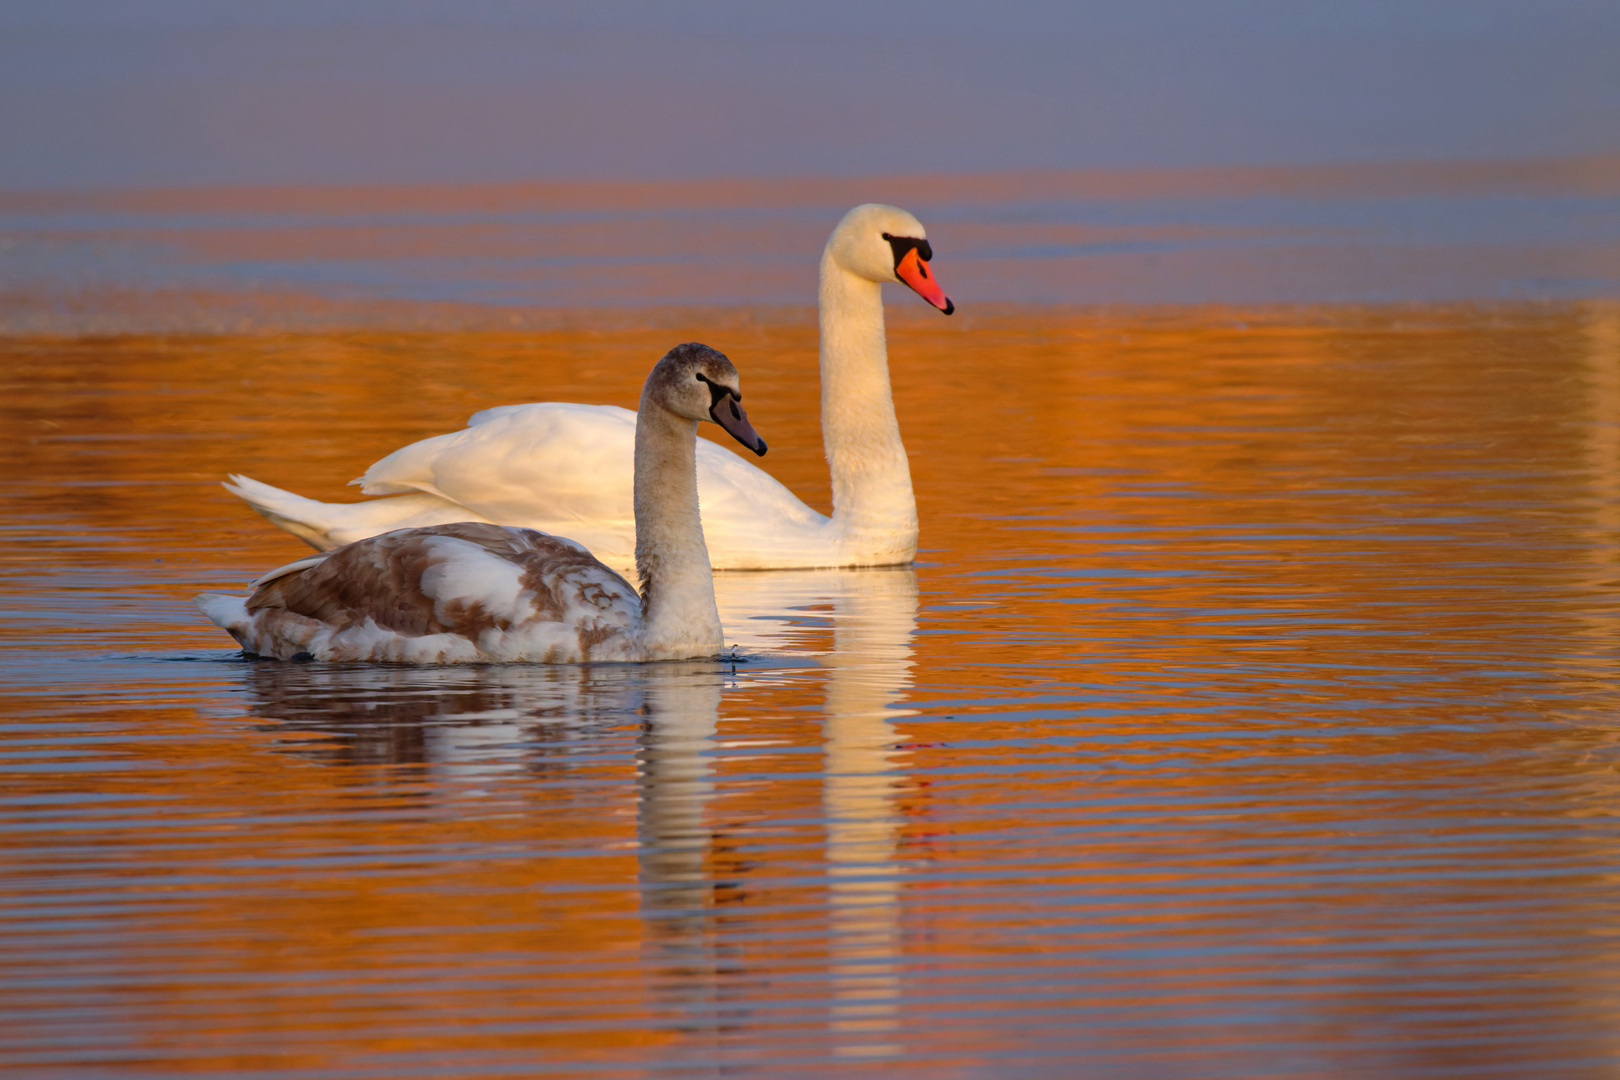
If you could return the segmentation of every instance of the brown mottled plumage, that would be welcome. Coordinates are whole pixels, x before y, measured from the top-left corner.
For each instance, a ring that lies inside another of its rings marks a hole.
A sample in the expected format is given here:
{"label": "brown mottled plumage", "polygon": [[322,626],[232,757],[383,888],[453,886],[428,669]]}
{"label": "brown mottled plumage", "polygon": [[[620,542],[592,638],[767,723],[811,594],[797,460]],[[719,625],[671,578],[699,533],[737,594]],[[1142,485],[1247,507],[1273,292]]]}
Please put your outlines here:
{"label": "brown mottled plumage", "polygon": [[[341,548],[312,568],[267,582],[246,601],[250,614],[273,608],[320,621],[340,630],[370,618],[381,628],[410,636],[452,632],[474,637],[489,628],[511,629],[510,621],[486,611],[481,603],[454,598],[437,604],[423,591],[422,575],[445,558],[429,544],[433,536],[448,536],[468,542],[522,567],[521,586],[532,591],[537,614],[560,619],[573,604],[583,603],[608,608],[611,594],[595,580],[579,581],[569,570],[605,570],[594,557],[571,542],[533,530],[468,522],[388,533]],[[628,594],[636,591],[620,576],[608,571]]]}
{"label": "brown mottled plumage", "polygon": [[[622,659],[622,649],[603,649],[631,632],[627,613],[639,609],[639,598],[630,584],[570,541],[536,531],[480,523],[460,523],[383,534],[339,549],[313,565],[269,580],[246,599],[246,612],[255,630],[252,641],[237,635],[246,649],[284,656],[310,651],[317,639],[335,640],[332,659],[380,658],[367,651],[379,632],[413,640],[449,634],[478,644],[490,633],[519,633],[537,624],[569,625],[573,635],[549,642],[535,659],[545,661]],[[424,580],[454,557],[463,561],[470,552],[446,547],[446,539],[469,545],[516,568],[519,597],[526,602],[521,609],[491,610],[482,599],[454,595],[443,597]],[[360,642],[343,645],[345,631]]]}

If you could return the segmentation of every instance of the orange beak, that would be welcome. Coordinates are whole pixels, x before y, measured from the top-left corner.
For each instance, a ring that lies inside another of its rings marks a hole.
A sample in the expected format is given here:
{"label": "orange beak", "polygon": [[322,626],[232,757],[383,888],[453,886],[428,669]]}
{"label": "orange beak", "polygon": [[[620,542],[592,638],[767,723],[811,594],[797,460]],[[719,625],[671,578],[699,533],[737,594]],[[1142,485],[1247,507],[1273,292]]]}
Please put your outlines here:
{"label": "orange beak", "polygon": [[913,248],[904,255],[896,266],[895,272],[897,277],[944,314],[949,315],[954,311],[954,306],[931,273],[928,264],[920,255],[917,249]]}

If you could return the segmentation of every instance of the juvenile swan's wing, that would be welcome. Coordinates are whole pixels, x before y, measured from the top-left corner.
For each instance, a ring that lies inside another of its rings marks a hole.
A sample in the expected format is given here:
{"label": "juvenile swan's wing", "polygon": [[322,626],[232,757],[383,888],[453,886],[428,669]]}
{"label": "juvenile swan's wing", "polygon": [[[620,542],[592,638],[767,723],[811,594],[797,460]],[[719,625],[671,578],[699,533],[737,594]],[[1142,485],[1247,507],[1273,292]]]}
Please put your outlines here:
{"label": "juvenile swan's wing", "polygon": [[474,522],[392,532],[339,549],[313,565],[269,579],[246,603],[256,652],[279,656],[307,653],[321,659],[419,662],[520,661],[558,662],[629,658],[641,605],[630,584],[572,541],[530,530]]}

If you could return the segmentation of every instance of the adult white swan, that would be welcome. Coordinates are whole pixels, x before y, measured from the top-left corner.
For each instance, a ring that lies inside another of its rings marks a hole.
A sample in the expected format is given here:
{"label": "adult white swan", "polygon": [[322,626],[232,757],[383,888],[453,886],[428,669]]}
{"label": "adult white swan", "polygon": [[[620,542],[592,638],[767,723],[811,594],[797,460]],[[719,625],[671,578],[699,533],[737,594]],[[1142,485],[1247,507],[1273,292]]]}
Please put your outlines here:
{"label": "adult white swan", "polygon": [[[829,237],[820,266],[820,367],[824,446],[832,478],[833,515],[829,518],[810,508],[764,471],[708,440],[698,443],[698,484],[710,557],[716,569],[762,569],[904,564],[914,560],[917,538],[916,502],[891,396],[880,283],[903,282],[947,315],[955,309],[928,269],[933,254],[920,221],[900,208],[868,203],[850,210]],[[275,523],[321,550],[401,527],[471,521],[519,525],[570,536],[611,566],[629,567],[635,544],[631,490],[635,413],[615,406],[544,403],[495,407],[473,415],[466,429],[408,445],[374,464],[357,482],[366,494],[394,497],[352,504],[316,502],[236,474],[226,487]]]}
{"label": "adult white swan", "polygon": [[723,650],[722,632],[699,508],[696,459],[696,424],[711,419],[760,456],[766,448],[741,409],[738,373],[725,355],[694,342],[674,348],[654,366],[641,395],[633,452],[635,553],[642,593],[571,540],[519,527],[467,522],[389,532],[287,565],[258,579],[252,596],[202,594],[199,607],[250,653],[273,658],[423,663],[637,661],[714,657]]}

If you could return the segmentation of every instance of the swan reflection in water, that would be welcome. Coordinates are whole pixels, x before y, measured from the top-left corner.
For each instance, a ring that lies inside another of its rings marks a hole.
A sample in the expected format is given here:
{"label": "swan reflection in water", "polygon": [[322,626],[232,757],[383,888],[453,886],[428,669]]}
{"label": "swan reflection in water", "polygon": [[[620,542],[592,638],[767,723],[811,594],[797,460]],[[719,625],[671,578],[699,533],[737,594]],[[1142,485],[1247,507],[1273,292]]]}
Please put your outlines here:
{"label": "swan reflection in water", "polygon": [[[554,771],[558,754],[566,758],[579,731],[629,721],[639,713],[641,682],[634,665],[491,665],[455,666],[341,665],[258,662],[248,670],[254,715],[277,722],[280,730],[319,732],[336,738],[290,742],[286,748],[298,755],[336,765],[419,766],[431,777],[453,783],[512,773]],[[720,664],[695,665],[719,671]]]}
{"label": "swan reflection in water", "polygon": [[843,1057],[878,1057],[899,1051],[887,1038],[896,1025],[901,950],[898,781],[893,722],[908,712],[896,706],[910,685],[918,602],[916,576],[910,568],[719,574],[715,586],[728,641],[755,658],[756,668],[720,663],[571,666],[500,665],[428,668],[260,663],[248,670],[254,713],[285,727],[336,734],[340,739],[289,742],[291,751],[336,765],[418,765],[444,793],[478,791],[480,783],[567,772],[574,754],[601,760],[586,733],[634,724],[641,729],[636,743],[637,857],[646,964],[660,995],[698,1028],[716,1030],[724,999],[739,997],[740,960],[726,961],[717,913],[726,903],[746,903],[746,867],[724,850],[726,830],[714,809],[720,702],[733,672],[765,675],[773,658],[818,655],[823,686],[823,794],[832,1052]]}
{"label": "swan reflection in water", "polygon": [[[910,685],[918,600],[915,570],[904,568],[717,575],[716,590],[728,639],[750,650],[805,651],[815,647],[814,634],[831,621],[832,649],[821,652],[824,727],[823,806],[828,897],[828,942],[833,1052],[842,1057],[880,1057],[900,1052],[887,1035],[897,1027],[900,939],[899,819],[893,721],[909,712],[894,705]],[[641,760],[640,841],[643,909],[664,978],[686,1008],[717,1003],[726,969],[712,915],[722,899],[744,900],[733,883],[715,876],[717,828],[706,808],[717,787],[712,776],[721,680],[693,679],[649,686]]]}
{"label": "swan reflection in water", "polygon": [[915,570],[846,574],[834,598],[834,648],[825,658],[825,754],[823,800],[827,831],[826,858],[830,880],[835,1051],[846,1056],[888,1056],[901,1049],[884,1038],[895,1028],[899,987],[901,870],[897,857],[900,829],[893,721],[912,712],[895,706],[911,683],[912,651],[918,604]]}

